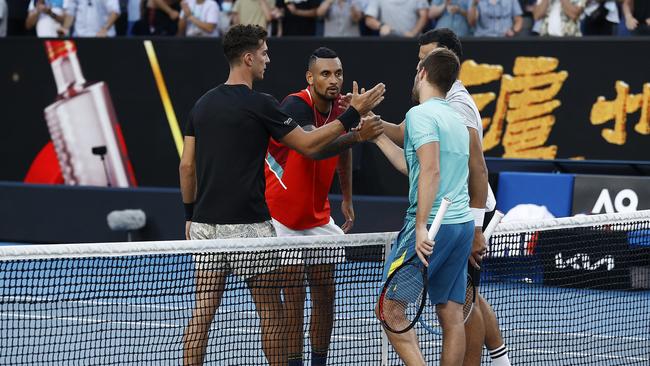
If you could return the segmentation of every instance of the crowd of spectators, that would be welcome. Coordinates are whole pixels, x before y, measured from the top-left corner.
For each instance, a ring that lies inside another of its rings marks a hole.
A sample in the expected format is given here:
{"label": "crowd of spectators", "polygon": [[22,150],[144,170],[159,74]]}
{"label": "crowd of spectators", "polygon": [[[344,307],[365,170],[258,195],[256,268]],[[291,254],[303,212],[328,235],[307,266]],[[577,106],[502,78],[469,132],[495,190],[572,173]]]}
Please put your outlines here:
{"label": "crowd of spectators", "polygon": [[415,37],[422,32],[432,28],[450,28],[463,37],[569,36],[650,35],[650,0],[216,0],[0,0],[0,36],[36,35],[40,37],[106,37],[136,35],[218,37],[234,24],[257,24],[268,29],[272,36],[315,36],[338,37],[375,36],[384,37]]}

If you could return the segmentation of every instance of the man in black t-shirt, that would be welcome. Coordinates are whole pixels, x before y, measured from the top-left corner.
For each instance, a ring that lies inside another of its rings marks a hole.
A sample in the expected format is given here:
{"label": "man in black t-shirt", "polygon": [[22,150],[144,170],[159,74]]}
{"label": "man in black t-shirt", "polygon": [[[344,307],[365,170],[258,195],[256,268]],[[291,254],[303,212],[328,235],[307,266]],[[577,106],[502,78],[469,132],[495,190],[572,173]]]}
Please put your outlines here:
{"label": "man in black t-shirt", "polygon": [[[186,239],[203,239],[263,237],[275,236],[264,194],[265,187],[264,162],[270,136],[306,156],[315,156],[343,133],[358,124],[359,119],[382,101],[385,87],[380,83],[366,93],[358,94],[358,86],[354,84],[349,108],[335,121],[317,129],[306,132],[280,109],[278,102],[273,97],[252,90],[253,82],[262,79],[269,59],[267,52],[266,31],[259,26],[249,25],[236,25],[222,39],[224,52],[230,64],[230,72],[227,82],[209,91],[198,100],[193,108],[185,131],[184,146],[180,167],[180,181],[182,197],[186,210]],[[243,257],[224,253],[195,256],[196,276],[196,305],[184,336],[184,364],[195,365],[203,363],[210,325],[221,300],[228,272],[232,272],[246,280],[260,317],[263,349],[270,365],[287,365],[285,314],[278,284],[282,278],[276,269],[280,266],[280,258],[275,253],[253,253]],[[379,125],[379,120],[369,119],[369,123]]]}

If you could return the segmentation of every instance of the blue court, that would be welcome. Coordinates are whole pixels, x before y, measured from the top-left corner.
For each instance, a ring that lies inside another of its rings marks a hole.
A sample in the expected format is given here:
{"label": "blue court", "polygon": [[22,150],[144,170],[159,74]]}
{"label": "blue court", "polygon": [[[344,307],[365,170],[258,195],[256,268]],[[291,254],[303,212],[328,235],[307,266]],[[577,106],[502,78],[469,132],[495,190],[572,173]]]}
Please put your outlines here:
{"label": "blue court", "polygon": [[[0,364],[60,365],[65,364],[107,364],[176,365],[181,363],[183,331],[191,315],[194,298],[193,270],[191,256],[154,257],[125,259],[85,259],[23,262],[19,271],[14,262],[3,262],[0,274],[0,326],[3,330]],[[650,292],[602,291],[552,288],[525,282],[499,283],[481,284],[481,291],[497,311],[513,365],[562,365],[585,364],[612,365],[648,365],[650,361],[650,321],[648,315]],[[381,365],[381,326],[374,317],[373,308],[381,278],[382,264],[378,262],[355,262],[337,265],[336,317],[328,364]],[[214,365],[258,365],[266,363],[261,348],[258,318],[245,285],[231,276],[225,296],[211,329],[207,361]],[[430,364],[437,364],[441,345],[441,337],[427,334],[419,339]],[[391,349],[389,365],[401,364]],[[125,268],[127,262],[135,262],[136,266]],[[490,364],[485,356],[483,364]],[[309,349],[307,336],[305,349]]]}

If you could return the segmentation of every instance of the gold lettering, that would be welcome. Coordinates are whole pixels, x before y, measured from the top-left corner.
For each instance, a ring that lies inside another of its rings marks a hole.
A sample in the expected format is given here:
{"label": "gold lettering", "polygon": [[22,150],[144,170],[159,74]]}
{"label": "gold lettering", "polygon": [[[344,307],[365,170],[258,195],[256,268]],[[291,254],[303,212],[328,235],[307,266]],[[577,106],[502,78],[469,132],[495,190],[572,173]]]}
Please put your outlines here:
{"label": "gold lettering", "polygon": [[626,103],[628,99],[629,91],[629,85],[622,81],[616,81],[615,88],[617,96],[613,101],[606,100],[604,96],[599,96],[593,105],[590,116],[590,120],[593,125],[600,125],[614,119],[615,123],[613,129],[607,128],[603,129],[601,133],[602,137],[608,142],[612,144],[623,145],[626,140],[626,122],[627,118]]}
{"label": "gold lettering", "polygon": [[644,83],[642,94],[630,94],[630,88],[628,84],[620,80],[615,83],[616,98],[613,100],[608,100],[603,96],[599,96],[596,101],[592,106],[590,117],[590,121],[592,125],[600,125],[608,122],[614,119],[614,128],[606,128],[602,130],[601,135],[608,142],[612,144],[623,145],[626,143],[627,131],[627,115],[636,112],[640,109],[640,117],[638,123],[634,126],[634,130],[638,133],[644,135],[650,134],[650,83]]}
{"label": "gold lettering", "polygon": [[473,99],[476,104],[479,111],[483,110],[484,108],[496,98],[496,94],[492,92],[488,92],[486,93],[480,93],[472,94]]}
{"label": "gold lettering", "polygon": [[650,135],[650,83],[645,83],[643,86],[642,103],[640,103],[641,107],[641,110],[639,122],[636,124],[634,128],[637,133],[644,135]]}
{"label": "gold lettering", "polygon": [[478,64],[473,60],[467,60],[462,63],[459,78],[466,87],[486,84],[499,79],[503,73],[503,67],[500,65]]}
{"label": "gold lettering", "polygon": [[514,64],[513,71],[515,75],[527,75],[544,74],[549,73],[556,69],[559,64],[559,60],[555,58],[547,57],[517,57]]}
{"label": "gold lettering", "polygon": [[557,59],[546,57],[516,57],[514,71],[515,76],[503,75],[501,79],[501,87],[491,125],[484,138],[484,151],[490,150],[501,143],[504,149],[503,157],[522,158],[534,158],[553,159],[557,151],[557,146],[543,146],[547,141],[555,121],[552,112],[560,106],[561,102],[555,98],[568,76],[568,71],[554,71],[560,63]]}

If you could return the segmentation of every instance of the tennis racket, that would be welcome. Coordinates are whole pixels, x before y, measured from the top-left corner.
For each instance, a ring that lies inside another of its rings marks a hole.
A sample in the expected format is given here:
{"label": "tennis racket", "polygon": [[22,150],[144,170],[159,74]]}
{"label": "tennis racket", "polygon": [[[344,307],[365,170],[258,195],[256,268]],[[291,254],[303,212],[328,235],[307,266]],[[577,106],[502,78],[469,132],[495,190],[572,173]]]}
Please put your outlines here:
{"label": "tennis racket", "polygon": [[[380,320],[385,328],[394,333],[403,333],[408,331],[414,326],[423,310],[426,302],[427,276],[427,270],[416,253],[394,269],[392,264],[389,275],[383,287],[379,298],[378,311]],[[443,199],[428,233],[429,240],[433,241],[440,227],[443,218],[451,202],[447,197]]]}
{"label": "tennis racket", "polygon": [[[466,295],[463,307],[463,318],[465,323],[467,322],[475,306],[477,295],[477,290],[471,276],[468,273],[467,278]],[[435,334],[442,335],[442,332],[436,312],[432,310],[430,311],[424,311],[419,318],[419,322],[422,327],[429,332]],[[485,241],[488,242],[496,227],[504,215],[500,211],[496,210],[490,222],[483,233],[485,238]]]}

